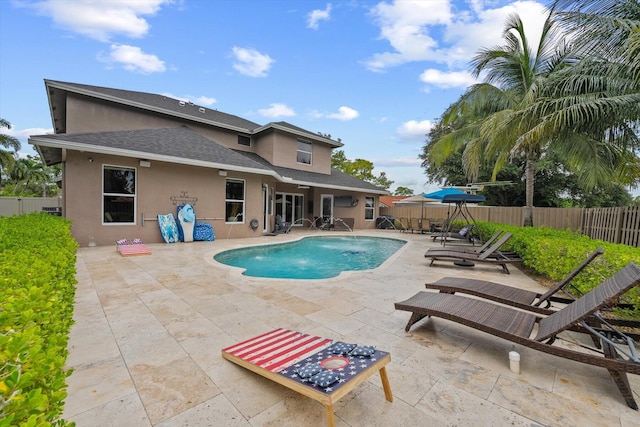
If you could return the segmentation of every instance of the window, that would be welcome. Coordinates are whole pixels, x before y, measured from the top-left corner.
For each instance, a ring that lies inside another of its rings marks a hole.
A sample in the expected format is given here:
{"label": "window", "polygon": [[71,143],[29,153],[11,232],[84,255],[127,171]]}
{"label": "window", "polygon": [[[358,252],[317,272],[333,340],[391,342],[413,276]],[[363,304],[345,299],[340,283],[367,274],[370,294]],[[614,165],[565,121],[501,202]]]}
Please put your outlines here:
{"label": "window", "polygon": [[369,196],[365,196],[365,220],[373,220],[374,218],[375,205],[374,201],[374,197]]}
{"label": "window", "polygon": [[251,146],[251,141],[250,137],[242,135],[238,135],[238,144],[240,145],[247,146]]}
{"label": "window", "polygon": [[136,216],[135,212],[136,208],[136,170],[132,168],[119,167],[115,166],[103,166],[103,223],[125,223],[134,224]]}
{"label": "window", "polygon": [[230,179],[226,179],[226,186],[225,211],[226,222],[244,222],[245,188],[244,180]]}
{"label": "window", "polygon": [[312,144],[308,142],[298,141],[297,144],[297,163],[310,164],[312,163]]}

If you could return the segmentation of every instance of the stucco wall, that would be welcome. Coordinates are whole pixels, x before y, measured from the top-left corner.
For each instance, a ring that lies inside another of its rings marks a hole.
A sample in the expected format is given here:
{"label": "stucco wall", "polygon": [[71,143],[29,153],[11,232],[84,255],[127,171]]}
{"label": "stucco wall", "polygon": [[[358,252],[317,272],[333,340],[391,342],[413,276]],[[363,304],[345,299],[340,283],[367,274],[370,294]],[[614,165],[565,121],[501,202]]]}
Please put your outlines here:
{"label": "stucco wall", "polygon": [[[151,162],[151,167],[140,167],[138,159],[134,159],[77,152],[68,152],[65,173],[75,178],[66,180],[65,197],[66,217],[72,220],[72,233],[81,246],[86,246],[91,242],[101,245],[109,245],[122,238],[141,238],[146,242],[153,243],[162,242],[157,221],[157,215],[171,212],[175,217],[177,207],[170,198],[184,196],[198,198],[194,206],[197,217],[213,225],[216,238],[228,238],[249,237],[261,235],[263,227],[261,183],[266,183],[272,188],[275,184],[271,178],[254,175],[229,173],[227,177],[222,177],[217,174],[217,170],[197,167],[175,165],[161,162]],[[135,168],[137,176],[137,192],[136,223],[126,225],[103,223],[102,216],[102,172],[104,164]],[[244,223],[225,224],[225,190],[226,178],[246,179]],[[259,219],[260,225],[256,231],[251,230],[248,224],[252,218]],[[268,218],[270,223],[267,228],[271,230],[272,219]],[[142,222],[143,213],[145,218],[144,226]]]}
{"label": "stucco wall", "polygon": [[[331,174],[331,148],[324,144],[280,132],[274,132],[275,138],[272,164],[278,166],[307,171],[316,173],[327,174]],[[312,163],[309,165],[297,162],[297,145],[298,139],[312,143]]]}

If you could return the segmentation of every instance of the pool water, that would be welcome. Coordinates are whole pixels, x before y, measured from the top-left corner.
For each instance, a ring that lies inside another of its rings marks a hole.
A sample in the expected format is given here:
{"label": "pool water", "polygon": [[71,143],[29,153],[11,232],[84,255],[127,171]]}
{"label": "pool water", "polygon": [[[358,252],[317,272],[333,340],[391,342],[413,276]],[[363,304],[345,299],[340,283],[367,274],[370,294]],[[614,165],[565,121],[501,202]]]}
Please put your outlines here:
{"label": "pool water", "polygon": [[250,247],[225,251],[214,256],[215,260],[221,263],[246,269],[244,275],[256,277],[298,279],[320,279],[336,277],[343,271],[366,270],[378,267],[406,243],[402,240],[376,237],[349,236],[306,237],[297,241],[278,244]]}

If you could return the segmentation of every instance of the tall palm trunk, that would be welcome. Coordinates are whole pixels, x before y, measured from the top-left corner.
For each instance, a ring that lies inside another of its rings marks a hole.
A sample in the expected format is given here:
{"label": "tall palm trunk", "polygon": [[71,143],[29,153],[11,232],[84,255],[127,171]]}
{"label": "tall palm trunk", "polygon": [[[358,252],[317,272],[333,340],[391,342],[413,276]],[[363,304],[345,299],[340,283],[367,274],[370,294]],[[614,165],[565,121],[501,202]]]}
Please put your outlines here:
{"label": "tall palm trunk", "polygon": [[534,188],[534,172],[536,159],[532,153],[528,153],[527,156],[525,168],[526,191],[525,196],[525,209],[524,226],[533,226],[533,210]]}

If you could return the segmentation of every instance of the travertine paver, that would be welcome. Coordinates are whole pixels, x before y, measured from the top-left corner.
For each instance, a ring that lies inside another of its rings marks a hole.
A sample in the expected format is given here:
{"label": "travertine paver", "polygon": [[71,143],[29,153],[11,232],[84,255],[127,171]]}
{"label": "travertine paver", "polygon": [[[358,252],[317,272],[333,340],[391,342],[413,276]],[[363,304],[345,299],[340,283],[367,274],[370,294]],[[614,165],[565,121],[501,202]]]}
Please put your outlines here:
{"label": "travertine paver", "polygon": [[[280,326],[333,339],[372,345],[391,353],[391,364],[386,365],[395,401],[386,402],[378,376],[372,377],[335,405],[338,426],[384,425],[389,426],[422,425],[438,426],[471,425],[512,426],[559,425],[639,427],[640,415],[626,406],[606,371],[521,348],[521,375],[509,371],[507,354],[513,344],[441,319],[426,319],[416,324],[408,334],[403,331],[410,314],[396,311],[392,305],[424,289],[424,283],[449,275],[482,278],[534,290],[542,288],[515,268],[506,276],[498,267],[480,265],[468,270],[445,262],[430,268],[422,255],[429,246],[438,245],[424,235],[378,230],[354,233],[407,239],[408,243],[378,270],[346,273],[338,278],[308,281],[249,278],[211,259],[217,251],[248,245],[283,242],[311,234],[339,234],[334,232],[296,231],[288,235],[247,239],[223,239],[212,242],[149,245],[153,255],[122,258],[113,247],[81,248],[78,253],[78,285],[68,366],[75,371],[70,377],[64,417],[77,422],[77,426],[313,426],[325,424],[323,406],[222,359],[220,351],[224,347]],[[629,376],[633,390],[640,391],[640,377]]]}

